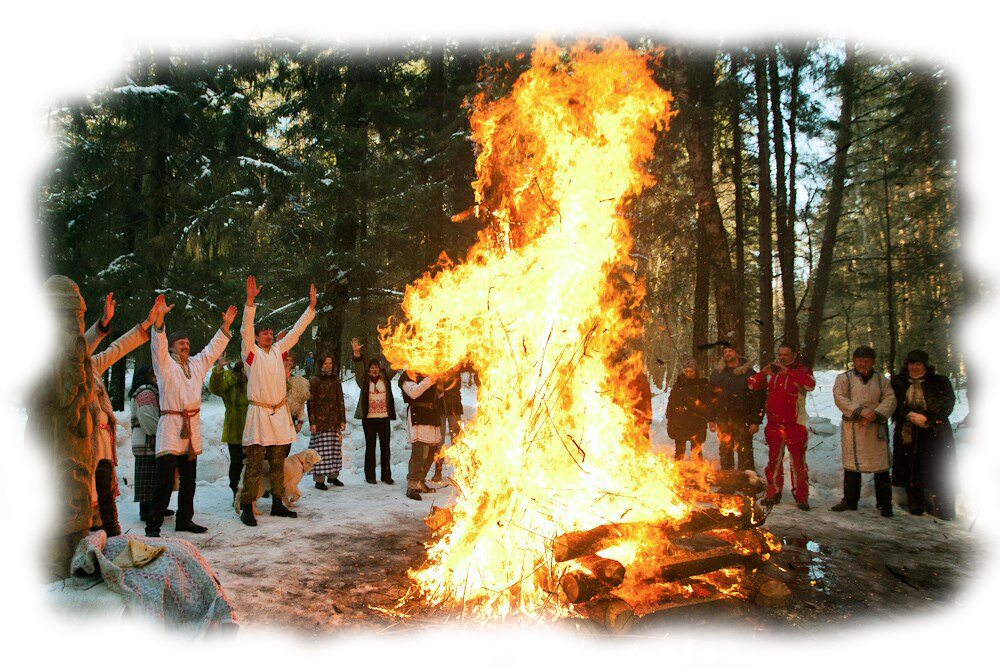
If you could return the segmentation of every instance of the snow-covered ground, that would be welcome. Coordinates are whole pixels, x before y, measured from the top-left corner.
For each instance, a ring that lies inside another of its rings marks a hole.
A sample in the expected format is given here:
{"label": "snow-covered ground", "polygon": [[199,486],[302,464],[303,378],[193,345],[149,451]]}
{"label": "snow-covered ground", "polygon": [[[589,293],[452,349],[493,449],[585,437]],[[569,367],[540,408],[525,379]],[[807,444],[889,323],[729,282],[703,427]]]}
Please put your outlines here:
{"label": "snow-covered ground", "polygon": [[[427,505],[403,502],[409,448],[406,444],[405,422],[401,419],[392,422],[391,457],[393,476],[399,482],[394,488],[381,485],[370,487],[364,483],[364,437],[360,422],[352,417],[358,396],[357,384],[351,379],[344,382],[348,416],[344,442],[344,470],[340,476],[350,486],[336,490],[336,496],[345,500],[338,516],[351,516],[351,523],[376,526],[382,521],[395,520],[398,506],[411,507],[414,517],[426,514]],[[841,499],[842,472],[840,453],[840,415],[833,403],[832,387],[836,371],[816,372],[817,387],[808,396],[806,405],[810,418],[809,450],[806,459],[809,468],[810,502],[817,509],[824,509]],[[213,520],[230,521],[232,495],[228,485],[229,452],[219,441],[225,409],[220,398],[206,394],[201,411],[201,431],[205,440],[203,453],[198,461],[198,487],[195,497],[195,519],[207,524]],[[16,530],[18,515],[18,485],[20,481],[20,459],[24,444],[25,414],[17,414],[2,422],[4,451],[0,459],[0,540]],[[991,459],[996,466],[997,456],[992,449],[992,432],[987,428],[976,431],[961,428],[955,432],[960,474],[966,489],[958,498],[959,519],[971,519],[979,509],[982,493],[972,480],[979,458]],[[139,510],[132,500],[133,459],[126,427],[129,422],[127,411],[118,415],[118,476],[122,494],[118,500],[120,514],[124,523],[133,522]],[[653,394],[653,447],[672,450],[673,444],[666,434],[665,415],[668,393]],[[984,505],[978,525],[1000,531],[1000,494]],[[760,473],[768,458],[762,429],[754,439],[754,459]],[[467,419],[475,413],[475,389],[466,382],[463,399]],[[708,458],[718,460],[718,440],[710,433],[702,453]],[[874,503],[871,477],[866,475],[862,489],[862,505]],[[293,453],[309,446],[308,422],[291,448]],[[951,416],[954,422],[966,413],[963,395]],[[307,497],[315,493],[308,478],[299,485]],[[404,406],[397,384],[392,383],[397,406]],[[143,533],[136,519],[133,532]],[[440,494],[436,499],[439,504],[445,499]],[[903,499],[897,494],[897,504]]]}

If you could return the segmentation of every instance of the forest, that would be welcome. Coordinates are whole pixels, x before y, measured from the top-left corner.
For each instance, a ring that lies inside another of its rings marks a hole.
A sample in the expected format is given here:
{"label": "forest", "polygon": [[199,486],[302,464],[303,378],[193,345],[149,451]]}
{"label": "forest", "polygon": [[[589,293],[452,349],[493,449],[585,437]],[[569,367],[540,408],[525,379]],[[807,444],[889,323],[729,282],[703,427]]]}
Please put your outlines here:
{"label": "forest", "polygon": [[[404,288],[442,258],[461,259],[488,219],[473,213],[476,147],[470,138],[469,113],[474,96],[500,97],[530,64],[531,40],[470,39],[349,45],[285,40],[245,42],[230,51],[136,48],[117,79],[79,99],[53,100],[45,121],[58,149],[39,187],[37,206],[46,270],[76,279],[94,319],[105,294],[113,291],[119,307],[114,326],[127,328],[144,317],[158,291],[176,306],[169,326],[189,332],[194,350],[208,341],[226,305],[241,305],[246,275],[253,273],[262,285],[259,316],[279,328],[289,325],[305,304],[310,282],[320,291],[320,308],[305,350],[334,350],[346,361],[353,336],[374,345],[378,328],[399,311]],[[652,54],[659,83],[674,96],[674,113],[647,168],[657,181],[628,205],[639,277],[646,284],[645,364],[655,386],[663,387],[690,357],[704,367],[715,360],[718,340],[733,340],[752,361],[771,360],[776,342],[800,344],[805,362],[818,368],[846,368],[852,348],[865,343],[877,349],[882,370],[897,370],[908,349],[923,348],[939,370],[965,382],[965,363],[954,341],[955,324],[982,289],[963,269],[951,84],[943,64],[824,37],[805,41],[721,42],[711,49],[652,35],[630,35],[629,44]],[[112,368],[107,384],[116,409],[122,409],[127,369],[124,360]]]}

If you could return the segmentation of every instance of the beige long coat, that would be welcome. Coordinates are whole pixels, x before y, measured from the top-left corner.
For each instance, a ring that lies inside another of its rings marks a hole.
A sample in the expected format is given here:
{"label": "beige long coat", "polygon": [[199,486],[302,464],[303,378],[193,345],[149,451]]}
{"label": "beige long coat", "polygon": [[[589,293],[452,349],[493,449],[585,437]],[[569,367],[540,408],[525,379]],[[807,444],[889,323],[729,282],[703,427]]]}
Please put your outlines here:
{"label": "beige long coat", "polygon": [[[896,406],[896,399],[888,379],[876,371],[866,383],[854,369],[838,374],[833,389],[835,404],[842,413],[841,440],[843,466],[845,470],[864,473],[884,472],[889,470],[891,462],[887,423]],[[878,418],[866,425],[861,423],[860,415],[863,408],[871,408]]]}

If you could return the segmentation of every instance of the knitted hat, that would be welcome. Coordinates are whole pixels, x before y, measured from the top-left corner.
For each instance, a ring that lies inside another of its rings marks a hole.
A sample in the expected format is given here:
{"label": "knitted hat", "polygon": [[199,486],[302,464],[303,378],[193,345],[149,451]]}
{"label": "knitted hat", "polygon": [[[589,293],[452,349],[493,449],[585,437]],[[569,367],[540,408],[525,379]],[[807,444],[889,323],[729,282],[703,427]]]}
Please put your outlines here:
{"label": "knitted hat", "polygon": [[53,275],[47,279],[43,285],[43,289],[53,307],[61,311],[86,311],[86,306],[76,283],[71,279],[62,275]]}

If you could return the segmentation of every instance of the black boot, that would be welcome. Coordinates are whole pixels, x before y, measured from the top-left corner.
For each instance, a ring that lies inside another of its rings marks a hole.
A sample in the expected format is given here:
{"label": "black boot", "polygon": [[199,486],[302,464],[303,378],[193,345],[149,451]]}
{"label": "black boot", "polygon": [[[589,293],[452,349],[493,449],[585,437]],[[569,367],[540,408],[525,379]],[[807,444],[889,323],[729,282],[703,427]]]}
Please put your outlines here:
{"label": "black boot", "polygon": [[121,534],[116,505],[112,489],[114,478],[114,469],[110,460],[104,459],[99,462],[95,472],[95,483],[98,499],[98,507],[103,529],[110,538]]}
{"label": "black boot", "polygon": [[176,525],[175,531],[179,532],[204,533],[209,529],[205,527],[197,524],[192,521],[188,521],[188,522]]}
{"label": "black boot", "polygon": [[240,519],[242,523],[248,526],[255,527],[258,525],[253,512],[251,503],[244,503],[241,508]]}
{"label": "black boot", "polygon": [[273,516],[277,516],[291,518],[297,518],[297,513],[286,508],[282,502],[281,499],[276,496],[272,496],[272,505],[270,514]]}

